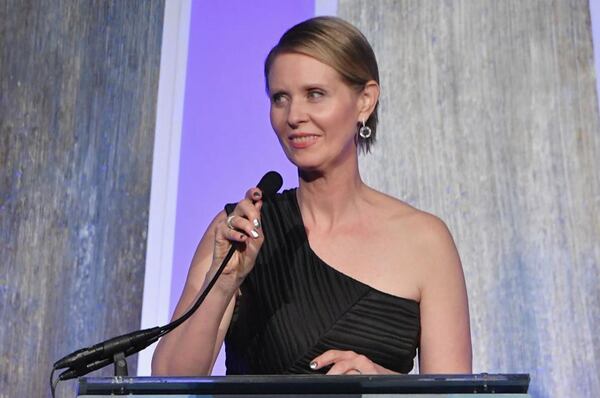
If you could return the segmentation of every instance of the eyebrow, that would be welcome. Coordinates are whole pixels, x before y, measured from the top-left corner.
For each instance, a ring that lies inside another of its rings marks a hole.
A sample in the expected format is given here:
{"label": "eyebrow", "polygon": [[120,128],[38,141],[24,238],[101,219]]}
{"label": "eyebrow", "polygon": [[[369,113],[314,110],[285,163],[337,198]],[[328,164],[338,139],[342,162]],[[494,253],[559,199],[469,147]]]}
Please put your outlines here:
{"label": "eyebrow", "polygon": [[[328,89],[329,85],[325,83],[312,83],[308,84],[305,84],[300,87],[304,91],[308,91],[314,89]],[[272,94],[282,92],[287,94],[288,90],[282,88],[279,88],[275,87],[269,87],[269,93]]]}

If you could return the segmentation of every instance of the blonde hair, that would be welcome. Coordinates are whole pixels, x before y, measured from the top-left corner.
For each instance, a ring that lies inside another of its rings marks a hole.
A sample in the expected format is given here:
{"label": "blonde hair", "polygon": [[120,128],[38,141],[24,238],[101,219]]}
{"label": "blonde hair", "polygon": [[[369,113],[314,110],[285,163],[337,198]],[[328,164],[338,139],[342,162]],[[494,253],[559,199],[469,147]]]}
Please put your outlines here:
{"label": "blonde hair", "polygon": [[[363,34],[355,27],[342,19],[335,17],[324,16],[309,19],[294,26],[284,33],[277,45],[272,48],[265,61],[264,72],[267,92],[269,91],[268,82],[268,75],[275,58],[281,53],[298,53],[307,55],[335,69],[349,86],[362,90],[368,81],[375,80],[379,85],[379,72],[375,55],[369,43]],[[358,139],[358,148],[365,152],[370,152],[371,146],[375,141],[378,118],[377,114],[379,103],[377,103],[372,113],[366,121],[366,125],[370,127],[372,132],[371,136],[366,139]]]}

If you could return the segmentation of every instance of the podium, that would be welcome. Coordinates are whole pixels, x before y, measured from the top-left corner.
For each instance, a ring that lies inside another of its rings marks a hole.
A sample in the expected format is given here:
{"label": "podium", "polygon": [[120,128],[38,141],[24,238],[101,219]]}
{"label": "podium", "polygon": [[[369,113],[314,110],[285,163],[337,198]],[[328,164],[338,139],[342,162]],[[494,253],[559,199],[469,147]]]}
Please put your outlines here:
{"label": "podium", "polygon": [[118,395],[123,395],[139,398],[229,398],[254,397],[279,398],[302,397],[308,398],[317,397],[371,397],[375,398],[410,397],[450,397],[455,398],[481,395],[503,397],[529,397],[528,390],[530,378],[528,374],[483,374],[471,375],[359,375],[353,376],[293,375],[220,376],[187,378],[179,377],[100,377],[79,379],[78,398],[99,398]]}

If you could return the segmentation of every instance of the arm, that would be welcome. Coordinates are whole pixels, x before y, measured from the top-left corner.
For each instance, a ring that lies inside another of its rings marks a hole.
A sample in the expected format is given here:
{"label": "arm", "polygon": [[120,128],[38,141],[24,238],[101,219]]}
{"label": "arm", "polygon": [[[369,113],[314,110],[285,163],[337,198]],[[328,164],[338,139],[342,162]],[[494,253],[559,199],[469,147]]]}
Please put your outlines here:
{"label": "arm", "polygon": [[[414,259],[417,265],[415,279],[419,283],[421,334],[419,354],[420,373],[471,373],[471,346],[467,297],[464,279],[459,257],[452,238],[444,223],[437,218],[425,213],[419,213],[411,227],[411,245],[419,255]],[[329,350],[313,359],[312,369],[318,369],[333,364],[327,374],[393,374],[394,372],[375,363],[365,356],[351,351]]]}
{"label": "arm", "polygon": [[425,223],[426,229],[422,236],[426,261],[423,268],[420,309],[421,313],[421,336],[419,354],[419,371],[424,374],[439,373],[472,373],[472,359],[468,303],[464,277],[460,260],[452,236],[443,222],[432,216]]}
{"label": "arm", "polygon": [[[223,341],[225,332],[228,328],[235,299],[233,294],[225,289],[220,289],[217,284],[208,296],[200,309],[189,319],[159,341],[152,360],[152,375],[205,375],[209,373],[215,359],[214,353]],[[211,269],[212,247],[217,223],[222,223],[225,218],[224,212],[220,212],[215,218],[205,233],[198,246],[192,261],[182,295],[173,314],[173,319],[178,318],[190,308],[204,289],[215,269]]]}
{"label": "arm", "polygon": [[195,302],[215,273],[233,240],[243,246],[243,250],[237,250],[227,266],[199,309],[185,322],[160,340],[153,357],[152,366],[152,375],[172,375],[185,376],[210,374],[230,323],[235,301],[235,294],[246,275],[251,270],[263,240],[262,232],[258,232],[258,237],[252,237],[253,232],[261,231],[248,220],[260,220],[261,200],[254,204],[248,199],[244,199],[234,210],[235,217],[232,222],[235,229],[231,229],[226,226],[226,213],[220,212],[211,223],[200,242],[193,259],[182,295],[174,312],[173,319],[180,317]]}

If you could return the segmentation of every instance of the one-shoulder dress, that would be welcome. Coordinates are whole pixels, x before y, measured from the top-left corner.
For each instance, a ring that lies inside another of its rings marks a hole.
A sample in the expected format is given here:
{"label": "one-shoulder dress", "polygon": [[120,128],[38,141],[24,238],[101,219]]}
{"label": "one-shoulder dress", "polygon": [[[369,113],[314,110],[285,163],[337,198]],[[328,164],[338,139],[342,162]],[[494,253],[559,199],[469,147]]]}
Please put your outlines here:
{"label": "one-shoulder dress", "polygon": [[329,349],[350,350],[366,356],[375,363],[396,372],[407,373],[412,369],[420,334],[419,305],[416,301],[381,292],[336,270],[322,261],[310,247],[297,201],[295,188],[283,192],[264,202],[261,212],[262,228],[265,238],[254,267],[240,287],[241,294],[237,298],[232,320],[225,339],[227,374],[291,374],[316,373],[308,367],[311,360]]}

